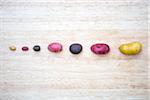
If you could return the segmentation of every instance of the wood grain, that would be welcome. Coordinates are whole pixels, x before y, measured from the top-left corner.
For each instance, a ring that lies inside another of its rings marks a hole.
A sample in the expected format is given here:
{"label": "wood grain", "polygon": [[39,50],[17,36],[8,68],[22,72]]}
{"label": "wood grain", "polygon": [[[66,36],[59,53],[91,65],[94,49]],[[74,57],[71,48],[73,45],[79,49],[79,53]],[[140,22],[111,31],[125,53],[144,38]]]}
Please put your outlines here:
{"label": "wood grain", "polygon": [[[149,65],[148,54],[150,45],[148,43],[148,0],[12,0],[0,0],[0,77],[0,100],[148,100],[149,84]],[[118,51],[118,47],[120,44],[133,41],[140,41],[143,45],[143,50],[139,55],[133,56],[125,56]],[[94,55],[89,49],[91,45],[100,42],[108,43],[112,50],[108,55],[102,56]],[[53,41],[61,42],[64,47],[62,52],[58,54],[49,53],[46,46]],[[74,42],[78,42],[82,44],[84,48],[82,53],[79,55],[72,55],[68,49],[69,45]],[[41,45],[42,51],[36,54],[31,48],[36,44]],[[21,52],[21,46],[26,45],[30,47],[30,52]],[[11,52],[8,48],[11,45],[17,45],[17,52]]]}

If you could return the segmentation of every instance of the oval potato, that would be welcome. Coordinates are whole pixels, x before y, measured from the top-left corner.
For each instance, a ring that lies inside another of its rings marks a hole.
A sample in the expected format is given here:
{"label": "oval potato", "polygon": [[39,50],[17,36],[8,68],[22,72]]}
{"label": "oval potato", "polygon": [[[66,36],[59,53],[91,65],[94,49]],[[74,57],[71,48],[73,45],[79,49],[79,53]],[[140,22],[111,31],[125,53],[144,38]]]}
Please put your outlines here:
{"label": "oval potato", "polygon": [[133,43],[122,44],[119,48],[120,52],[126,55],[135,55],[141,52],[142,48],[142,44],[139,42],[131,42]]}

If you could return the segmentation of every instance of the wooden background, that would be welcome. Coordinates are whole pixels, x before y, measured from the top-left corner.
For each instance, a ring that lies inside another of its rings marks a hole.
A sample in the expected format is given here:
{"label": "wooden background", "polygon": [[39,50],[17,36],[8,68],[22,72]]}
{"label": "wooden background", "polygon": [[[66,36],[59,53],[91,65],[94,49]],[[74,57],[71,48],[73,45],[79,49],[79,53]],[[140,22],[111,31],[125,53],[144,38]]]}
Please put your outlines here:
{"label": "wooden background", "polygon": [[[149,71],[148,62],[148,0],[0,0],[0,100],[148,100],[148,69]],[[123,55],[118,51],[118,47],[120,44],[134,41],[140,41],[143,45],[143,50],[139,55],[133,56],[127,56]],[[98,42],[102,43],[103,42],[109,44],[111,48],[111,52],[107,55],[101,56],[94,55],[89,49],[91,45]],[[58,54],[55,54],[48,52],[47,47],[48,44],[55,41],[60,42],[64,45],[64,51]],[[69,52],[68,48],[70,44],[75,42],[78,42],[82,44],[84,48],[82,53],[79,55],[73,55]],[[32,49],[32,47],[37,44],[41,45],[42,51],[36,54]],[[22,45],[26,45],[30,47],[30,51],[24,52],[20,51]],[[17,45],[17,52],[11,52],[8,48],[11,45]]]}

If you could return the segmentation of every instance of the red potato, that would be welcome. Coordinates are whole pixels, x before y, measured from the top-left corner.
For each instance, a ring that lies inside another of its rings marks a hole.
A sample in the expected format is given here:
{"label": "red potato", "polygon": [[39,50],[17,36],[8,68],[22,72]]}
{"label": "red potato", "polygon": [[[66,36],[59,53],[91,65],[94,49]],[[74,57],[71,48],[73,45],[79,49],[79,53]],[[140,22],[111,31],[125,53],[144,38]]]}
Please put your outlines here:
{"label": "red potato", "polygon": [[91,51],[96,54],[107,54],[110,50],[110,49],[108,45],[103,43],[98,43],[91,46]]}

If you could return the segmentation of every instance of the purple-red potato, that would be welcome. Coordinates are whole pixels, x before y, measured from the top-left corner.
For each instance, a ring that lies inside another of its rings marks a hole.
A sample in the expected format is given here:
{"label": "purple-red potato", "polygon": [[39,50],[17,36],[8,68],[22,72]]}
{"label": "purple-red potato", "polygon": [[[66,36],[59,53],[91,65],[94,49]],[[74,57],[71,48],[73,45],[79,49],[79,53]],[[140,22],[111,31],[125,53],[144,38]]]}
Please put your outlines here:
{"label": "purple-red potato", "polygon": [[103,43],[98,43],[91,46],[91,51],[96,54],[107,54],[110,50],[110,49],[108,45]]}

